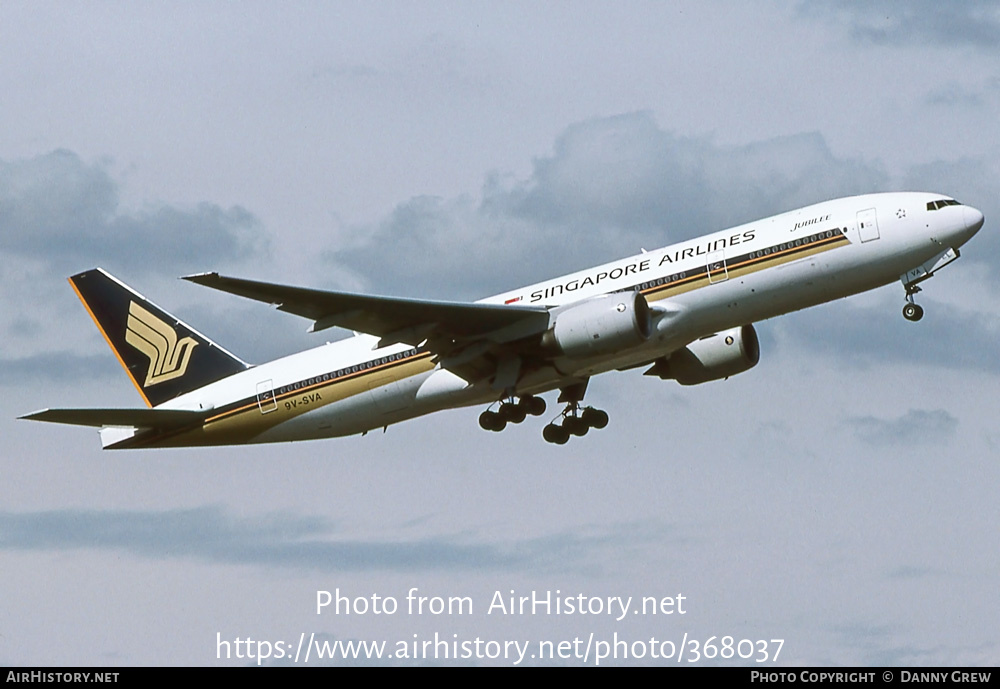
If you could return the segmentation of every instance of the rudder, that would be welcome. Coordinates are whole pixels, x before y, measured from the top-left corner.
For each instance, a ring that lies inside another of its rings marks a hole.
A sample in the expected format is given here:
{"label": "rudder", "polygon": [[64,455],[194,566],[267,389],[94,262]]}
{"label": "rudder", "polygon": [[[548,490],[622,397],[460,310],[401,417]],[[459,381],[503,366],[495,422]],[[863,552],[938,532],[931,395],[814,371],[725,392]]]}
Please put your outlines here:
{"label": "rudder", "polygon": [[102,269],[97,268],[71,276],[68,280],[148,406],[157,406],[173,398],[248,368],[247,364],[186,324],[160,308]]}

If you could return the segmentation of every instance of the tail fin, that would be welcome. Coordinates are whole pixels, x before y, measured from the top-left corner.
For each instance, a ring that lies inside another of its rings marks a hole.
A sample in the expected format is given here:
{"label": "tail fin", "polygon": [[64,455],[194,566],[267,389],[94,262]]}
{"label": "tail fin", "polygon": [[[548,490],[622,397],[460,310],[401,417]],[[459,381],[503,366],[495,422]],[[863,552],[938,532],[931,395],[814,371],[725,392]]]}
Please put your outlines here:
{"label": "tail fin", "polygon": [[173,398],[248,368],[247,364],[173,316],[164,311],[103,270],[98,268],[72,276],[69,281],[148,406],[156,406]]}

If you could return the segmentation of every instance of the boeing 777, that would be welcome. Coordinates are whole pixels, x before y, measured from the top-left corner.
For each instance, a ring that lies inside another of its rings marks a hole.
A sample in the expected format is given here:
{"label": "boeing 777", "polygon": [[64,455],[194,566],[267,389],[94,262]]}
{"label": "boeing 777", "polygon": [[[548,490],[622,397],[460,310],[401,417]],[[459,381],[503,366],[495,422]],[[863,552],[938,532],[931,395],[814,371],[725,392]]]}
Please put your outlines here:
{"label": "boeing 777", "polygon": [[562,411],[543,429],[544,440],[558,444],[608,425],[608,413],[582,405],[589,378],[604,372],[645,367],[645,374],[690,385],[728,378],[758,364],[759,346],[753,323],[900,281],[905,291],[904,317],[917,322],[924,312],[913,300],[923,282],[959,257],[959,250],[984,224],[982,212],[937,193],[898,192],[857,196],[824,202],[470,303],[360,295],[273,284],[205,273],[183,279],[268,304],[311,320],[310,332],[337,326],[355,331],[355,336],[253,367],[150,302],[105,271],[95,268],[68,279],[147,405],[145,409],[46,409],[21,418],[99,427],[104,448],[150,448],[280,442],[360,434],[443,409],[488,404],[478,419],[482,428],[493,432],[545,413],[544,393],[558,390]]}

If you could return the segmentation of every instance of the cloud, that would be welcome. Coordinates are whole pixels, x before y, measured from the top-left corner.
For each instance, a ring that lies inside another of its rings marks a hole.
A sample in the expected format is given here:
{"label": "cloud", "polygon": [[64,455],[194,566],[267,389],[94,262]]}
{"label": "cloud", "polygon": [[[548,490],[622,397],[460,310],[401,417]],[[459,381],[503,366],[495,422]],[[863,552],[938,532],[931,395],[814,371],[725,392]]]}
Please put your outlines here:
{"label": "cloud", "polygon": [[937,106],[954,106],[959,105],[978,108],[985,106],[985,101],[983,93],[975,91],[956,83],[950,83],[933,88],[924,99],[927,104]]}
{"label": "cloud", "polygon": [[[865,620],[836,626],[831,630],[837,639],[836,647],[853,649],[853,664],[860,666],[889,667],[984,667],[995,666],[1000,655],[1000,646],[992,642],[976,645],[934,642],[929,644],[896,641],[901,634],[901,630],[890,625],[874,625]],[[844,663],[844,657],[842,652],[838,658],[831,658],[824,662],[832,664]]]}
{"label": "cloud", "polygon": [[100,355],[79,355],[69,352],[43,353],[17,359],[0,359],[0,385],[10,385],[28,383],[37,383],[42,380],[53,381],[78,381],[88,379],[100,379],[123,373],[110,354]]}
{"label": "cloud", "polygon": [[799,4],[799,11],[802,15],[834,20],[847,26],[852,37],[858,42],[885,45],[912,45],[920,47],[931,44],[944,47],[965,45],[991,49],[1000,46],[1000,7],[992,0],[955,0],[945,3],[929,0],[901,3],[888,0],[860,3],[837,0],[812,1]]}
{"label": "cloud", "polygon": [[[899,630],[886,626],[873,626],[864,621],[853,625],[843,626],[834,630],[839,640],[838,645],[853,648],[857,659],[852,663],[859,666],[882,667],[996,667],[1000,654],[1000,645],[991,642],[975,645],[964,645],[957,643],[943,643],[936,641],[929,643],[895,643]],[[831,659],[829,663],[834,664],[837,660]]]}
{"label": "cloud", "polygon": [[430,570],[570,570],[587,568],[589,560],[603,561],[605,548],[628,546],[647,539],[658,542],[670,534],[624,525],[556,534],[506,543],[487,543],[454,536],[439,536],[407,541],[354,540],[334,537],[335,527],[324,518],[284,514],[245,518],[233,517],[219,507],[154,512],[71,509],[28,513],[0,512],[0,550],[52,550],[105,549],[123,551],[149,558],[186,558],[217,563],[344,571],[380,570],[401,571]]}
{"label": "cloud", "polygon": [[910,409],[903,416],[893,419],[883,419],[872,416],[854,417],[847,419],[845,423],[850,427],[858,438],[869,445],[882,447],[903,445],[912,446],[946,442],[955,435],[958,425],[958,420],[948,412],[942,409],[934,410],[924,410]]}
{"label": "cloud", "polygon": [[556,140],[552,154],[537,159],[528,179],[514,179],[494,172],[487,177],[478,198],[467,195],[450,198],[420,196],[401,203],[379,223],[354,228],[358,244],[323,257],[353,270],[371,282],[375,291],[430,297],[480,297],[653,248],[840,195],[877,191],[886,187],[886,175],[877,165],[835,157],[819,133],[798,134],[742,146],[719,146],[707,138],[684,137],[660,128],[649,112],[638,112],[584,121],[571,126]]}
{"label": "cloud", "polygon": [[249,211],[237,206],[226,209],[212,203],[203,203],[187,210],[163,205],[128,214],[119,207],[118,185],[102,166],[85,164],[76,154],[63,149],[51,153],[13,162],[0,161],[0,254],[10,258],[39,260],[63,273],[79,270],[80,266],[107,265],[111,263],[138,264],[150,272],[173,274],[200,268],[226,259],[243,258],[260,251],[264,241],[258,221]]}
{"label": "cloud", "polygon": [[895,580],[914,580],[943,575],[943,571],[935,568],[915,566],[908,566],[904,565],[896,568],[887,574],[889,578]]}
{"label": "cloud", "polygon": [[67,351],[66,323],[79,323],[80,306],[65,283],[66,276],[96,265],[138,276],[137,287],[144,291],[163,281],[184,273],[251,258],[266,248],[266,238],[258,220],[248,211],[239,207],[224,208],[208,202],[186,209],[158,203],[130,213],[120,206],[118,184],[101,164],[87,164],[71,151],[61,150],[17,161],[0,161],[0,283],[6,299],[0,304],[0,328],[5,334],[4,358],[0,359],[0,382],[17,383],[29,380],[82,380],[106,377],[114,368],[114,359],[105,351],[100,359],[81,349],[94,346],[94,334],[76,330],[70,335],[73,351]]}

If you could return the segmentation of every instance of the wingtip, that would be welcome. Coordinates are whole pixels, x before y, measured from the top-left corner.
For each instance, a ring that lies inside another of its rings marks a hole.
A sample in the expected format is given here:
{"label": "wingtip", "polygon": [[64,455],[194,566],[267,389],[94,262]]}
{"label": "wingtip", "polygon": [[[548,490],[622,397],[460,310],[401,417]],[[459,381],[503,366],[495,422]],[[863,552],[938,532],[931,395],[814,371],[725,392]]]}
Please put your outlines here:
{"label": "wingtip", "polygon": [[219,273],[214,271],[205,272],[182,276],[179,279],[195,282],[195,283],[206,281],[210,279],[216,279],[219,277]]}
{"label": "wingtip", "polygon": [[17,420],[38,420],[37,416],[38,417],[45,414],[50,411],[49,408],[45,408],[17,417]]}

